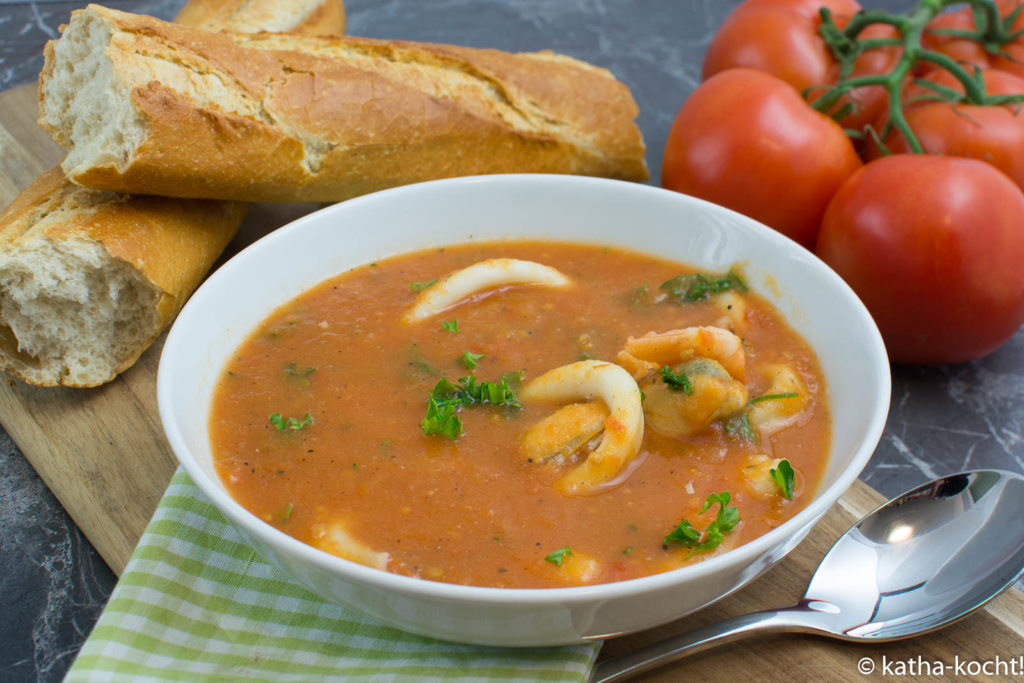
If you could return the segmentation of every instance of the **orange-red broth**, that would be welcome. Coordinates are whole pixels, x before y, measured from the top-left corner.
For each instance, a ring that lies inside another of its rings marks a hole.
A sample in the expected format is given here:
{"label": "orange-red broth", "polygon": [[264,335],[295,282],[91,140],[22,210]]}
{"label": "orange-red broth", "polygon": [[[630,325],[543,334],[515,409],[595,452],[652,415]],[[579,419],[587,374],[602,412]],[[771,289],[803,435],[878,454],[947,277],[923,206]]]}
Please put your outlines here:
{"label": "orange-red broth", "polygon": [[[298,539],[311,543],[314,527],[340,518],[351,535],[372,549],[390,553],[388,571],[445,582],[502,587],[558,587],[574,583],[573,573],[544,558],[564,546],[597,560],[600,570],[588,583],[612,582],[652,574],[701,560],[762,535],[795,514],[811,499],[825,467],[831,430],[825,388],[815,354],[764,299],[750,292],[744,336],[750,397],[765,393],[767,381],[757,371],[758,364],[781,361],[795,365],[811,393],[811,406],[799,423],[755,444],[726,437],[720,424],[684,441],[663,438],[647,429],[637,465],[622,484],[596,495],[567,497],[552,486],[564,471],[529,463],[516,450],[523,431],[555,408],[528,404],[520,411],[483,406],[461,410],[464,432],[457,440],[425,435],[420,426],[431,390],[442,375],[454,381],[469,373],[461,360],[464,350],[484,355],[473,372],[482,380],[497,380],[504,372],[524,370],[526,380],[586,355],[612,361],[628,336],[710,323],[722,317],[720,308],[709,302],[686,304],[655,300],[659,284],[693,268],[618,249],[543,242],[466,244],[401,256],[354,269],[317,286],[274,312],[233,355],[216,387],[210,424],[216,468],[231,494],[250,511]],[[409,283],[427,281],[493,256],[525,259],[555,266],[577,283],[566,290],[524,285],[498,290],[418,324],[400,321],[416,296]],[[729,491],[742,520],[717,550],[689,555],[689,548],[665,545],[663,538],[684,518],[703,530],[718,508],[697,514],[708,493]],[[755,452],[788,459],[798,473],[794,500],[756,494],[745,487],[740,470]],[[267,419],[272,414],[300,418],[309,412],[314,423],[299,430],[277,430]],[[458,333],[444,329],[441,322],[458,319]]]}

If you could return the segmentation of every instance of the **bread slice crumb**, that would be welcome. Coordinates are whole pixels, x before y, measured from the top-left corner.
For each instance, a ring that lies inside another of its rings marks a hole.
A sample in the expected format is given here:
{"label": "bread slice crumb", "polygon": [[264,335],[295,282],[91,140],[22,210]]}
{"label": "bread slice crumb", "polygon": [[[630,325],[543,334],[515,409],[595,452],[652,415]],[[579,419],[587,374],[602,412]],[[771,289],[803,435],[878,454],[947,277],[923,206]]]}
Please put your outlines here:
{"label": "bread slice crumb", "polygon": [[237,231],[247,208],[240,203],[130,196],[83,188],[67,183],[59,167],[54,167],[26,188],[0,216],[0,368],[29,383],[46,386],[90,387],[105,383],[132,365],[166,326]]}
{"label": "bread slice crumb", "polygon": [[116,78],[113,65],[104,48],[111,39],[110,27],[103,22],[87,18],[69,25],[62,40],[49,43],[46,50],[69,67],[52,72],[55,96],[42,99],[40,103],[41,122],[58,120],[69,115],[73,117],[70,126],[49,129],[58,143],[70,150],[65,162],[67,169],[83,164],[112,164],[119,169],[124,168],[147,133],[148,127],[143,117],[132,104],[128,88]]}
{"label": "bread slice crumb", "polygon": [[108,381],[135,360],[146,343],[158,334],[160,322],[156,305],[162,293],[130,265],[112,257],[100,243],[82,238],[70,239],[54,244],[41,237],[46,228],[42,225],[36,236],[0,254],[0,343],[5,369],[33,384],[77,386],[94,386]]}

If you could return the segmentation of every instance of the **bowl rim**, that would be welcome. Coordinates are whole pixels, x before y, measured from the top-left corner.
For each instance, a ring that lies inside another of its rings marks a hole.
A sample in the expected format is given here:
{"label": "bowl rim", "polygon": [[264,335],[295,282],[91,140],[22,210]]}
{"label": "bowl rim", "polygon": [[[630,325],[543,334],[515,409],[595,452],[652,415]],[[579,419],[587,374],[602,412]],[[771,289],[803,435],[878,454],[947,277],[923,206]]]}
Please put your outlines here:
{"label": "bowl rim", "polygon": [[[719,572],[729,566],[747,566],[818,520],[856,480],[878,445],[886,421],[891,392],[890,367],[880,333],[862,301],[838,275],[811,253],[786,237],[752,219],[715,204],[654,186],[587,176],[540,174],[494,174],[427,181],[379,191],[322,208],[272,231],[242,249],[208,277],[184,305],[169,332],[161,353],[157,375],[158,408],[165,434],[178,461],[203,494],[234,523],[265,542],[321,569],[348,576],[353,580],[395,593],[437,600],[493,605],[572,604],[608,601],[654,591]],[[544,184],[546,191],[553,184],[595,186],[596,191],[614,185],[620,190],[663,201],[667,196],[700,205],[701,210],[737,216],[752,229],[765,231],[765,239],[777,241],[781,248],[800,249],[821,267],[822,273],[844,292],[870,344],[869,355],[877,364],[879,380],[872,403],[874,408],[864,435],[850,461],[831,485],[818,492],[802,510],[773,530],[720,554],[690,565],[642,577],[592,585],[545,588],[509,588],[453,584],[391,573],[352,562],[318,549],[282,532],[243,507],[202,470],[186,443],[172,405],[173,357],[189,348],[182,334],[184,324],[203,301],[222,290],[222,281],[229,280],[254,252],[269,248],[303,230],[307,224],[365,205],[435,190],[481,184]]]}

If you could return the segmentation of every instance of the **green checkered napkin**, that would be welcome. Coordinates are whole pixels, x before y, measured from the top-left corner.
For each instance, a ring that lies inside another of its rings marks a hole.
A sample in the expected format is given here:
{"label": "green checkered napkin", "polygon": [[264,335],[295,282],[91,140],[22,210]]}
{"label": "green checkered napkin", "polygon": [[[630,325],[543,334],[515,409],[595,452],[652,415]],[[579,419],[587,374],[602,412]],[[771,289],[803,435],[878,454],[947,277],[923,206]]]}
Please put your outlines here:
{"label": "green checkered napkin", "polygon": [[340,606],[325,602],[265,562],[249,548],[182,470],[177,471],[99,620],[69,672],[66,681],[217,680],[323,681],[336,680],[412,681],[443,679],[466,681],[586,681],[600,644],[550,648],[512,649],[453,644],[407,633],[381,624]]}

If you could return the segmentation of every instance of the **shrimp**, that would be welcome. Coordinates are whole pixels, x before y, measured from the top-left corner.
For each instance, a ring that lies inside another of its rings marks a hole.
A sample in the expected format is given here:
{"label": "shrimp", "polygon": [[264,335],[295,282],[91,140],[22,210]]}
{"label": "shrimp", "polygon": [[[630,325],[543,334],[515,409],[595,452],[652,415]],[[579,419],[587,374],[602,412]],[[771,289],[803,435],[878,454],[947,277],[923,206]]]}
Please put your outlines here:
{"label": "shrimp", "polygon": [[749,422],[762,435],[773,433],[791,425],[799,419],[800,415],[810,403],[810,395],[807,387],[799,375],[791,366],[782,364],[772,364],[764,366],[763,371],[772,377],[771,387],[763,394],[761,399],[755,398],[749,410]]}
{"label": "shrimp", "polygon": [[[725,418],[743,409],[749,396],[743,381],[745,370],[745,357],[740,338],[730,331],[717,327],[706,326],[688,328],[659,333],[652,332],[639,338],[630,337],[616,359],[638,382],[645,395],[643,409],[648,425],[657,432],[672,438],[680,438],[704,429],[714,421]],[[685,391],[681,385],[670,386],[658,371],[667,366],[675,376],[685,376]]]}
{"label": "shrimp", "polygon": [[706,358],[719,362],[733,378],[743,382],[745,373],[745,357],[741,339],[735,334],[721,327],[704,326],[686,328],[659,333],[651,332],[641,337],[629,337],[617,359],[637,380],[666,365],[670,366],[697,358]]}
{"label": "shrimp", "polygon": [[342,522],[335,520],[327,523],[317,523],[312,526],[312,535],[311,544],[319,549],[347,560],[382,570],[386,570],[391,558],[389,553],[375,551],[370,548],[347,532]]}
{"label": "shrimp", "polygon": [[587,399],[600,398],[608,408],[609,414],[603,421],[603,432],[600,443],[581,464],[559,479],[555,487],[567,495],[587,494],[597,487],[610,481],[638,454],[643,436],[644,422],[639,389],[636,383],[624,369],[614,364],[592,360],[584,360],[551,370],[524,385],[520,392],[521,401],[536,401],[561,402],[582,398]]}
{"label": "shrimp", "polygon": [[485,260],[446,275],[441,281],[423,290],[412,307],[403,317],[404,322],[414,322],[428,318],[456,305],[477,292],[504,286],[523,284],[535,284],[556,287],[564,287],[571,284],[571,280],[557,269],[530,261],[505,258],[494,258]]}

